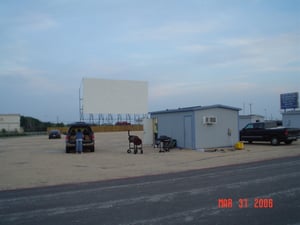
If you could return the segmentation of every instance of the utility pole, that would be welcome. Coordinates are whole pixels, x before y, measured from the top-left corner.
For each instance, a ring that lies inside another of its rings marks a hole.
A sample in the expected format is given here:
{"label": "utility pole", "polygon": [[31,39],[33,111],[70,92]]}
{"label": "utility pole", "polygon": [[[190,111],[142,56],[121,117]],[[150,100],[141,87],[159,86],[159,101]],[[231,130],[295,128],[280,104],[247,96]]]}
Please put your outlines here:
{"label": "utility pole", "polygon": [[267,109],[264,109],[265,113],[265,120],[267,120]]}
{"label": "utility pole", "polygon": [[249,102],[250,110],[250,115],[252,115],[252,105],[254,104],[250,103]]}

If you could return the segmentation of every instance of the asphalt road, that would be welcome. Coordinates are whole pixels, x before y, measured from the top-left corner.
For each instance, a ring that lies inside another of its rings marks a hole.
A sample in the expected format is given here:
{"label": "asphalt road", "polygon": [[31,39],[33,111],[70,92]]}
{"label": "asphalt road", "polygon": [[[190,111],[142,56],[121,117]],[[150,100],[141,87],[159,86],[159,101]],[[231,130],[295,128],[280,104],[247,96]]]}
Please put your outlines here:
{"label": "asphalt road", "polygon": [[172,225],[193,224],[272,224],[288,225],[300,224],[300,157],[294,157],[246,164],[190,171],[170,174],[96,182],[9,191],[0,191],[0,224],[26,224],[30,225],[41,224],[69,225],[80,224],[134,225],[147,224],[168,224]]}

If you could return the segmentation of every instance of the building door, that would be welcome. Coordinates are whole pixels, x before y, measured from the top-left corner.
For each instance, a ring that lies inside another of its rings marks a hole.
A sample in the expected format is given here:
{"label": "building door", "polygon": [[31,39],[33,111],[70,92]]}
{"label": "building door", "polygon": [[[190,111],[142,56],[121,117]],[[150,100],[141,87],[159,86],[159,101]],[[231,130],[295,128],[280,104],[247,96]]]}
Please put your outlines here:
{"label": "building door", "polygon": [[192,116],[184,116],[184,148],[187,148],[191,149],[193,148],[192,137]]}
{"label": "building door", "polygon": [[143,131],[144,129],[143,136],[143,144],[146,145],[152,145],[153,143],[153,119],[145,118],[143,121]]}

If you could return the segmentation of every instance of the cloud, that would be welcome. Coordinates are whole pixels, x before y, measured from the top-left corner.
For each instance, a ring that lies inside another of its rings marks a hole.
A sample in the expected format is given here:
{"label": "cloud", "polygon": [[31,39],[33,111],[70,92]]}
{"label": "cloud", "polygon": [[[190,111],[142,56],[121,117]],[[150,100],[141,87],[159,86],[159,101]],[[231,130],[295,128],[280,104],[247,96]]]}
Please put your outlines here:
{"label": "cloud", "polygon": [[149,40],[168,41],[171,39],[177,39],[183,37],[199,34],[202,34],[211,32],[217,28],[217,23],[213,22],[208,22],[204,23],[200,22],[194,23],[196,22],[190,22],[179,21],[175,22],[171,22],[156,27],[144,28],[130,32],[121,39],[128,41],[142,41]]}
{"label": "cloud", "polygon": [[193,44],[191,45],[187,45],[178,47],[178,50],[185,51],[183,52],[196,53],[202,53],[210,51],[211,51],[215,48],[213,46],[201,44]]}
{"label": "cloud", "polygon": [[15,66],[9,68],[3,69],[0,72],[0,77],[3,83],[7,83],[10,85],[17,85],[28,91],[43,91],[41,92],[49,91],[53,92],[54,91],[59,92],[63,91],[63,87],[57,83],[53,81],[53,79],[49,80],[49,74],[46,74],[46,72],[26,67],[27,66],[13,65]]}
{"label": "cloud", "polygon": [[250,91],[256,90],[261,88],[261,85],[253,82],[240,80],[237,77],[235,82],[231,80],[225,81],[213,82],[207,81],[185,82],[174,82],[160,83],[150,86],[150,94],[153,99],[166,98],[175,98],[179,96],[193,97],[197,96],[216,95],[226,95],[229,93],[233,95],[238,94],[244,93]]}
{"label": "cloud", "polygon": [[55,20],[51,17],[47,15],[43,14],[35,14],[34,16],[33,14],[29,21],[28,25],[31,29],[38,30],[45,30],[53,28],[58,26],[58,24],[56,20]]}
{"label": "cloud", "polygon": [[[228,40],[224,42],[225,45],[235,47],[240,49],[241,55],[245,57],[239,61],[245,64],[251,65],[252,67],[262,71],[291,71],[295,70],[295,72],[299,71],[300,61],[300,33],[289,33],[287,34],[281,34],[277,36],[266,37],[259,39],[250,39]],[[291,63],[294,64],[291,67]]]}
{"label": "cloud", "polygon": [[163,83],[159,85],[151,85],[149,92],[149,104],[152,111],[199,105],[205,105],[222,104],[242,108],[246,106],[246,111],[242,111],[248,113],[248,105],[252,103],[252,112],[263,115],[266,115],[265,110],[271,111],[276,118],[280,118],[279,101],[279,94],[287,92],[290,92],[290,89],[279,84],[266,85],[266,83],[258,83],[255,79],[249,80],[243,80],[241,76],[240,79],[229,81],[195,82],[185,82]]}
{"label": "cloud", "polygon": [[7,21],[7,24],[10,24],[12,28],[13,27],[18,29],[22,31],[43,31],[55,28],[59,26],[59,25],[58,21],[48,14],[44,13],[36,12],[24,12],[26,13],[22,14],[10,19],[10,21]]}
{"label": "cloud", "polygon": [[180,46],[176,49],[186,54],[192,54],[200,60],[197,61],[207,65],[221,67],[243,67],[248,69],[248,71],[275,72],[299,72],[300,64],[300,33],[287,33],[274,36],[267,36],[259,38],[230,38],[212,41],[208,44],[202,43]]}

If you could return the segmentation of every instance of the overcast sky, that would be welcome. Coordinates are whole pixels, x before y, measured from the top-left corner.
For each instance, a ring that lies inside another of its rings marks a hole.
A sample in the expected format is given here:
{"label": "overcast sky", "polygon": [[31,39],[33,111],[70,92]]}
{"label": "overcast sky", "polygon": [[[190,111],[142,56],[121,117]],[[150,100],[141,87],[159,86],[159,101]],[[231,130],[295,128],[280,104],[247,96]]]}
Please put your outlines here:
{"label": "overcast sky", "polygon": [[281,118],[280,109],[280,93],[300,92],[300,0],[137,0],[28,0],[24,1],[14,0],[1,0],[0,8],[0,113],[19,113],[26,116],[32,116],[44,121],[60,121],[69,122],[79,120],[79,88],[83,77],[149,81],[149,111],[161,110],[188,106],[222,104],[241,108],[241,114],[249,114],[252,103],[252,113],[274,118]]}

